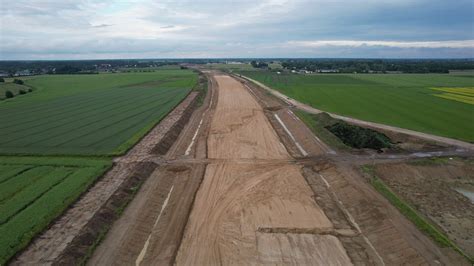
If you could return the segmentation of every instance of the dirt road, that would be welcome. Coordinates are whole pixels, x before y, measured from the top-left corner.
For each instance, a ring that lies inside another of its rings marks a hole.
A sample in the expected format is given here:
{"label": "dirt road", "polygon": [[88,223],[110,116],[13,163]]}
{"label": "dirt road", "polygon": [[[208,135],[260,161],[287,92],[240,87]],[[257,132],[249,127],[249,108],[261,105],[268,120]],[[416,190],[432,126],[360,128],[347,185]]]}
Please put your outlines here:
{"label": "dirt road", "polygon": [[[350,264],[350,260],[338,239],[329,233],[323,235],[303,233],[311,231],[332,232],[333,226],[321,209],[312,198],[312,192],[301,174],[299,166],[287,163],[280,163],[278,159],[288,159],[289,155],[264,114],[262,108],[245,88],[234,79],[228,76],[215,76],[218,83],[219,97],[208,139],[208,158],[229,159],[223,163],[212,163],[207,166],[203,182],[197,196],[176,261],[177,265],[256,264],[282,263],[303,264]],[[267,164],[243,163],[238,159],[259,159],[268,160]]]}

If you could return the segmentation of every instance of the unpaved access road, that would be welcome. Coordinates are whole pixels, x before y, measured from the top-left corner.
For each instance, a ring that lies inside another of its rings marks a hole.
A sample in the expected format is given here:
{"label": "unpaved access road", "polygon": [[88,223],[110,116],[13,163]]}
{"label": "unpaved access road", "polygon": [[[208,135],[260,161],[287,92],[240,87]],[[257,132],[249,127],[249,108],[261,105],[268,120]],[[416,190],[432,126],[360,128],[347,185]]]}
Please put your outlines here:
{"label": "unpaved access road", "polygon": [[[350,264],[350,260],[338,238],[328,234],[322,235],[315,234],[293,233],[313,230],[329,232],[333,229],[332,224],[312,198],[312,192],[296,164],[280,163],[277,159],[288,159],[289,155],[264,114],[262,108],[244,87],[236,80],[228,76],[215,76],[218,83],[219,96],[208,139],[208,158],[229,159],[222,163],[212,163],[207,166],[203,182],[198,192],[176,260],[176,265],[257,264],[281,263],[304,264]],[[267,164],[243,163],[238,159],[261,159],[268,160]]]}

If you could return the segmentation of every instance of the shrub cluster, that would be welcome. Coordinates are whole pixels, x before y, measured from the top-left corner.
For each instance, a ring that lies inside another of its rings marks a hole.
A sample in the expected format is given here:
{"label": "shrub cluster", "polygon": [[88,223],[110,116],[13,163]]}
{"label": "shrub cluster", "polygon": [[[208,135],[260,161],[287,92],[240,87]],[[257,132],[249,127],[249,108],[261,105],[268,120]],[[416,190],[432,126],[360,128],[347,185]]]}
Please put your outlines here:
{"label": "shrub cluster", "polygon": [[8,91],[5,91],[5,97],[8,98],[13,98],[14,96],[14,95],[10,90],[6,90]]}
{"label": "shrub cluster", "polygon": [[392,144],[390,139],[384,134],[371,129],[369,129],[349,124],[343,121],[340,121],[332,125],[327,126],[326,128],[340,139],[347,145],[358,149],[363,148],[368,148],[377,150],[381,150],[383,148],[389,148]]}
{"label": "shrub cluster", "polygon": [[[33,91],[31,88],[27,88],[29,89],[20,89],[18,90],[18,94],[23,95]],[[15,95],[12,91],[8,90],[6,90],[5,93],[5,98],[11,98],[15,97]],[[23,82],[24,81],[15,79],[13,82],[17,84],[23,84]],[[18,81],[22,82],[20,83],[16,82]]]}

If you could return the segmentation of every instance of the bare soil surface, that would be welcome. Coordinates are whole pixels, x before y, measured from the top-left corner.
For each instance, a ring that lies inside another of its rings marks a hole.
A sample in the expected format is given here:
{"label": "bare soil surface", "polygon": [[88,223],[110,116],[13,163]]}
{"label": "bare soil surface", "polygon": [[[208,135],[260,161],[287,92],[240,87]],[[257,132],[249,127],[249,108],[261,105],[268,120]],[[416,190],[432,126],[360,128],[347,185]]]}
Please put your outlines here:
{"label": "bare soil surface", "polygon": [[455,189],[460,188],[469,189],[474,192],[474,161],[459,158],[445,159],[441,161],[429,160],[415,161],[411,163],[394,163],[380,164],[375,166],[375,174],[379,177],[398,195],[434,223],[449,236],[449,238],[465,251],[469,256],[474,257],[474,205],[468,198]]}
{"label": "bare soil surface", "polygon": [[[350,264],[350,260],[338,238],[330,235],[306,234],[312,232],[333,232],[333,226],[322,210],[312,198],[312,192],[302,175],[298,165],[287,163],[273,162],[272,160],[289,159],[289,155],[265,116],[262,108],[240,82],[226,75],[214,76],[218,83],[219,96],[208,139],[208,158],[229,159],[223,163],[212,163],[207,166],[203,182],[196,198],[176,260],[176,265],[255,264],[306,264],[311,263]],[[259,159],[268,160],[268,164],[233,162],[232,159]]]}

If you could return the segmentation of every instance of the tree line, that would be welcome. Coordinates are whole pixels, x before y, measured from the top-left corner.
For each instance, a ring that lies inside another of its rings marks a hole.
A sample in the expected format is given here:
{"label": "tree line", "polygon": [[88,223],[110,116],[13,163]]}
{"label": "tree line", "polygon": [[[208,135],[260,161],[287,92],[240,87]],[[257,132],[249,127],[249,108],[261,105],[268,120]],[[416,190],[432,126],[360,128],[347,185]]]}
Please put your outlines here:
{"label": "tree line", "polygon": [[417,60],[401,59],[290,59],[284,61],[281,63],[283,67],[289,69],[314,71],[323,70],[337,70],[341,73],[370,73],[374,72],[379,73],[395,72],[408,73],[449,73],[450,70],[470,70],[474,69],[474,59],[421,59]]}

